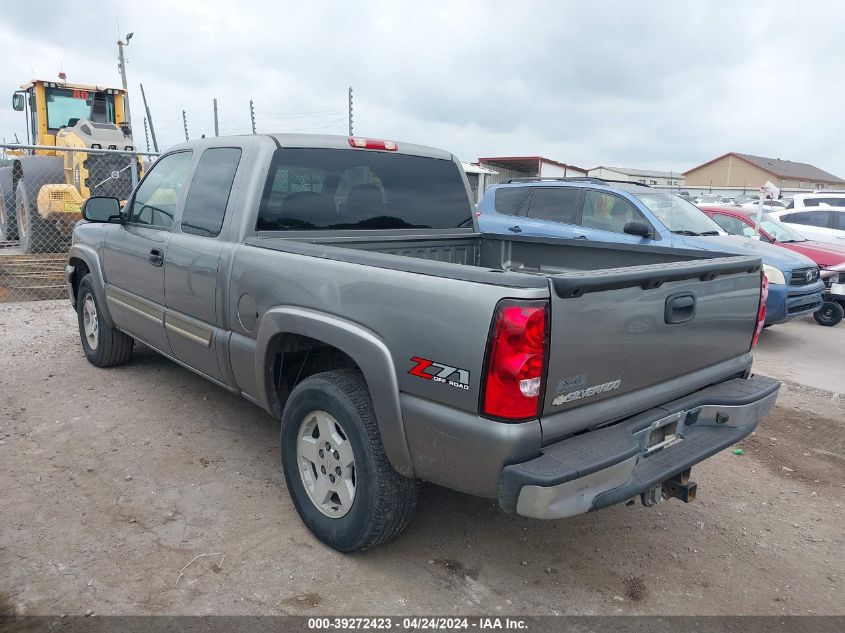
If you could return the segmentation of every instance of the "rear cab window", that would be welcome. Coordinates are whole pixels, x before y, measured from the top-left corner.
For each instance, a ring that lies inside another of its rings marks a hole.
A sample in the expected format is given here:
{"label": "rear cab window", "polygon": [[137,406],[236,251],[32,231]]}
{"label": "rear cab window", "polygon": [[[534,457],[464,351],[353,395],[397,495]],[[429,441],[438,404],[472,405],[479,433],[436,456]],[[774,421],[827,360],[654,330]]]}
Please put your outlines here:
{"label": "rear cab window", "polygon": [[272,161],[262,197],[256,231],[428,229],[442,229],[472,227],[472,207],[460,169],[450,160],[366,150],[290,148],[277,150]]}

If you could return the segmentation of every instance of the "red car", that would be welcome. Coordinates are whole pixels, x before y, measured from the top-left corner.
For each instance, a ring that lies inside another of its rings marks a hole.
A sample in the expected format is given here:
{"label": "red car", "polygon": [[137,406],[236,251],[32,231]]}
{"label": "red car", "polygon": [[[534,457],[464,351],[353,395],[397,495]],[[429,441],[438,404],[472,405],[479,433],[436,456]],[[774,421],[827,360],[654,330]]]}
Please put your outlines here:
{"label": "red car", "polygon": [[[805,239],[802,235],[764,212],[760,224],[761,238],[771,243],[804,255],[814,261],[822,270],[845,263],[845,246]],[[730,234],[751,237],[755,236],[755,222],[757,210],[745,208],[716,206],[702,206],[701,210],[717,223],[720,227]]]}

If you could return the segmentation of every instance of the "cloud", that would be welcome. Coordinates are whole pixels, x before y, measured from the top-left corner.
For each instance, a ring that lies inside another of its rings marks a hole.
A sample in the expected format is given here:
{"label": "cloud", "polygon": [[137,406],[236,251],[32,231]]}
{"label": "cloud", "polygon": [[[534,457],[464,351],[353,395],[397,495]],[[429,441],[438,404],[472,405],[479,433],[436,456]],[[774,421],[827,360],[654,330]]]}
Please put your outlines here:
{"label": "cloud", "polygon": [[[144,83],[161,145],[183,141],[182,109],[187,112],[189,135],[213,134],[212,99],[218,98],[221,133],[249,133],[249,99],[254,99],[258,131],[346,133],[347,86],[355,88],[355,130],[359,133],[444,147],[471,161],[481,155],[539,154],[588,168],[600,163],[682,171],[731,150],[805,161],[845,177],[845,146],[841,141],[841,34],[845,29],[845,6],[829,3],[775,4],[763,1],[691,3],[459,2],[398,3],[394,2],[150,2],[122,5],[90,0],[81,11],[58,11],[54,2],[30,2],[15,9],[0,25],[6,62],[0,69],[0,83],[9,93],[33,73],[54,78],[61,65],[72,81],[119,84],[115,57],[118,28],[136,33],[126,51],[136,137],[143,137],[143,109],[137,84]],[[21,114],[0,108],[0,137],[24,133]]]}

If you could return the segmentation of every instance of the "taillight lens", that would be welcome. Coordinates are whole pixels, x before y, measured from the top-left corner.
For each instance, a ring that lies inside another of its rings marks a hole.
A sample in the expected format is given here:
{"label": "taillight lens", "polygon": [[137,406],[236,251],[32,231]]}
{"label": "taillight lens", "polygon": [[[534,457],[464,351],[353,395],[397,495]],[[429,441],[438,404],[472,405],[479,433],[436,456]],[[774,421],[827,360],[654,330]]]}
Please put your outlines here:
{"label": "taillight lens", "polygon": [[483,401],[483,413],[487,416],[510,420],[519,420],[537,417],[539,412],[548,336],[548,302],[518,302],[507,300],[500,303],[496,313],[489,343]]}
{"label": "taillight lens", "polygon": [[751,345],[751,349],[755,348],[758,342],[759,337],[764,327],[766,316],[766,304],[768,293],[768,280],[765,274],[762,274],[761,287],[760,302],[758,312],[757,323]]}

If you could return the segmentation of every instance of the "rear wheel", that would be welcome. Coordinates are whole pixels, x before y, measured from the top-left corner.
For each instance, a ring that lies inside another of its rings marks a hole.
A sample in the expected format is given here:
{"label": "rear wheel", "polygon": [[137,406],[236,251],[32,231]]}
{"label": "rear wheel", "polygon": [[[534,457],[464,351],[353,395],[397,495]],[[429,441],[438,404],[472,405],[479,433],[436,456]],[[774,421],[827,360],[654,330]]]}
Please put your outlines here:
{"label": "rear wheel", "polygon": [[367,386],[359,372],[348,370],[337,370],[309,376],[293,389],[284,409],[281,433],[283,469],[289,493],[302,520],[312,533],[329,546],[341,552],[363,551],[390,540],[403,530],[415,510],[418,483],[395,472],[385,455]]}
{"label": "rear wheel", "polygon": [[15,214],[15,199],[13,188],[12,167],[4,167],[0,169],[0,241],[16,241],[18,238],[18,232]]}
{"label": "rear wheel", "polygon": [[824,326],[835,326],[841,321],[845,315],[845,308],[840,304],[834,301],[826,301],[821,308],[813,314],[813,316],[817,323]]}
{"label": "rear wheel", "polygon": [[17,224],[17,231],[21,246],[25,253],[42,252],[62,252],[67,250],[67,238],[53,224],[42,219],[37,210],[37,190],[32,191],[22,179],[18,183],[15,195],[15,209]]}

